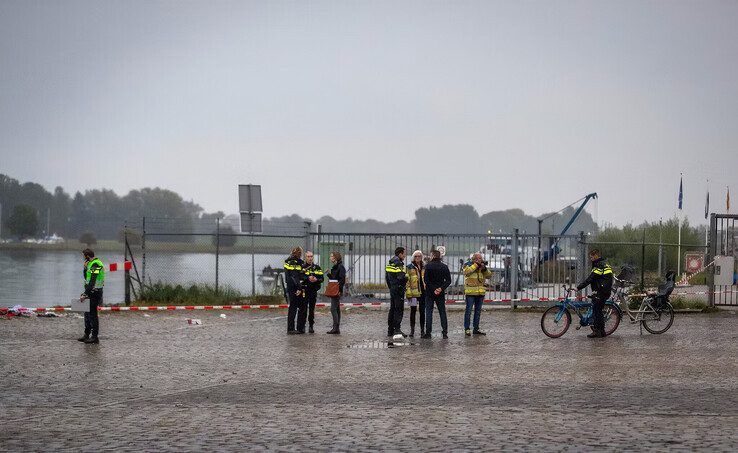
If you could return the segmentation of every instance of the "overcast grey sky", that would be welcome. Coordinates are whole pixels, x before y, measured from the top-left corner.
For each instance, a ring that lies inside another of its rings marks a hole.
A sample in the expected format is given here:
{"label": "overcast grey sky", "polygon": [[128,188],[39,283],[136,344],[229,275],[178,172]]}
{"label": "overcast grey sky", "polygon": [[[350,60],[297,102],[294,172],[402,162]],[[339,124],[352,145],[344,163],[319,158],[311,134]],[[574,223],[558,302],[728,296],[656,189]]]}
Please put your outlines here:
{"label": "overcast grey sky", "polygon": [[134,187],[159,186],[171,189],[213,211],[237,212],[237,183],[263,184],[265,216],[297,213],[314,218],[327,213],[336,217],[411,219],[416,207],[469,202],[481,212],[517,207],[534,214],[557,209],[587,193],[599,192],[598,220],[620,224],[674,215],[680,172],[684,172],[686,214],[693,220],[702,220],[707,177],[711,179],[713,207],[724,210],[725,186],[731,184],[738,206],[738,1],[661,1],[415,2],[391,1],[273,2],[9,1],[0,1],[0,173],[71,191],[105,187],[123,194]]}

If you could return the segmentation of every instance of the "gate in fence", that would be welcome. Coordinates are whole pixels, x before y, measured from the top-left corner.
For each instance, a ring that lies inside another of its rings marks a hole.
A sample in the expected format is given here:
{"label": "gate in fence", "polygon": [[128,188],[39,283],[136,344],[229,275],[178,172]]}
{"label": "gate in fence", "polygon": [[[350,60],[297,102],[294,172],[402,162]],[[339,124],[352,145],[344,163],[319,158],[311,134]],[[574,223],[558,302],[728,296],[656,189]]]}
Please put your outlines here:
{"label": "gate in fence", "polygon": [[710,219],[709,246],[709,256],[708,261],[715,260],[711,267],[708,276],[709,300],[711,305],[726,306],[733,306],[738,305],[738,287],[736,283],[736,257],[738,257],[738,221],[738,215],[712,213]]}
{"label": "gate in fence", "polygon": [[516,231],[508,235],[450,234],[347,233],[310,233],[308,242],[309,246],[319,257],[321,265],[327,266],[328,254],[332,251],[339,251],[344,257],[344,264],[347,270],[347,292],[353,296],[384,299],[389,297],[384,268],[397,246],[406,247],[408,258],[416,250],[420,250],[427,258],[431,251],[443,247],[445,251],[444,262],[449,266],[452,276],[452,283],[447,292],[450,299],[462,299],[464,292],[463,266],[473,253],[478,252],[482,254],[493,274],[486,298],[501,301],[551,299],[559,297],[561,286],[568,280],[573,282],[583,280],[586,272],[586,245],[583,235],[572,235],[562,236],[521,234]]}

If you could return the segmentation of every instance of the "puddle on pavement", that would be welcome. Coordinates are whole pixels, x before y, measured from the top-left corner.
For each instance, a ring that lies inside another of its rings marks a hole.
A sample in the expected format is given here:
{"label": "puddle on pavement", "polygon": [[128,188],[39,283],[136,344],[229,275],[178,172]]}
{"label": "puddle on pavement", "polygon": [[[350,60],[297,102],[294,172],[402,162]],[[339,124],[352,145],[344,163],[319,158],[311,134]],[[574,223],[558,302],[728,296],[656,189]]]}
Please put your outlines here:
{"label": "puddle on pavement", "polygon": [[346,347],[353,349],[382,349],[412,346],[417,344],[409,341],[391,342],[393,341],[367,340],[363,340],[362,342],[350,344]]}

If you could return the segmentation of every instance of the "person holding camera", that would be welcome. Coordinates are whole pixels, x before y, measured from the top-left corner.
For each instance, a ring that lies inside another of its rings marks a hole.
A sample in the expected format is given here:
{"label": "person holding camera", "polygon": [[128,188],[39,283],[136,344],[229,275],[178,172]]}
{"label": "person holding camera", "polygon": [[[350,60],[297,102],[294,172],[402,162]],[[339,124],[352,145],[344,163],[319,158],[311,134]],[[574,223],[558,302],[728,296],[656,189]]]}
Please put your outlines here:
{"label": "person holding camera", "polygon": [[[486,292],[485,281],[491,277],[492,273],[487,267],[487,262],[483,260],[481,253],[475,253],[463,268],[466,306],[464,317],[464,328],[466,336],[477,335],[486,335],[486,333],[480,330],[479,325],[483,303]],[[470,323],[472,308],[474,309],[473,326],[473,332],[470,328]]]}

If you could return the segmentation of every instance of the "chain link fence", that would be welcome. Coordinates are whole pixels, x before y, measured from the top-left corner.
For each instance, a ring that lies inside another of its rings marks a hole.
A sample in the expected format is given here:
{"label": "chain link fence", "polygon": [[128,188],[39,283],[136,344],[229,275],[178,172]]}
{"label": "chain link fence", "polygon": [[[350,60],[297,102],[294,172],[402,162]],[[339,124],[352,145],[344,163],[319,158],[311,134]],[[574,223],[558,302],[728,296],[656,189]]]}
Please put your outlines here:
{"label": "chain link fence", "polygon": [[308,222],[271,223],[264,234],[239,234],[239,219],[170,219],[146,218],[134,226],[127,224],[123,234],[129,244],[140,282],[145,284],[164,283],[175,285],[209,285],[216,289],[230,288],[244,295],[283,295],[283,261],[295,246],[314,251],[316,262],[325,268],[330,267],[328,258],[331,251],[341,251],[347,271],[346,291],[350,296],[377,299],[389,298],[383,268],[398,246],[406,247],[408,258],[418,249],[427,257],[432,250],[444,248],[444,259],[452,274],[452,284],[448,292],[450,299],[463,299],[463,266],[473,253],[480,252],[493,272],[486,298],[498,300],[552,299],[562,296],[561,285],[582,281],[589,271],[588,250],[597,247],[616,269],[626,265],[634,268],[642,284],[648,286],[657,285],[667,270],[676,270],[678,256],[684,257],[687,253],[705,254],[705,246],[701,244],[679,244],[645,242],[598,242],[597,237],[583,234],[558,236],[513,233],[507,234],[432,234],[354,233],[319,232]]}

